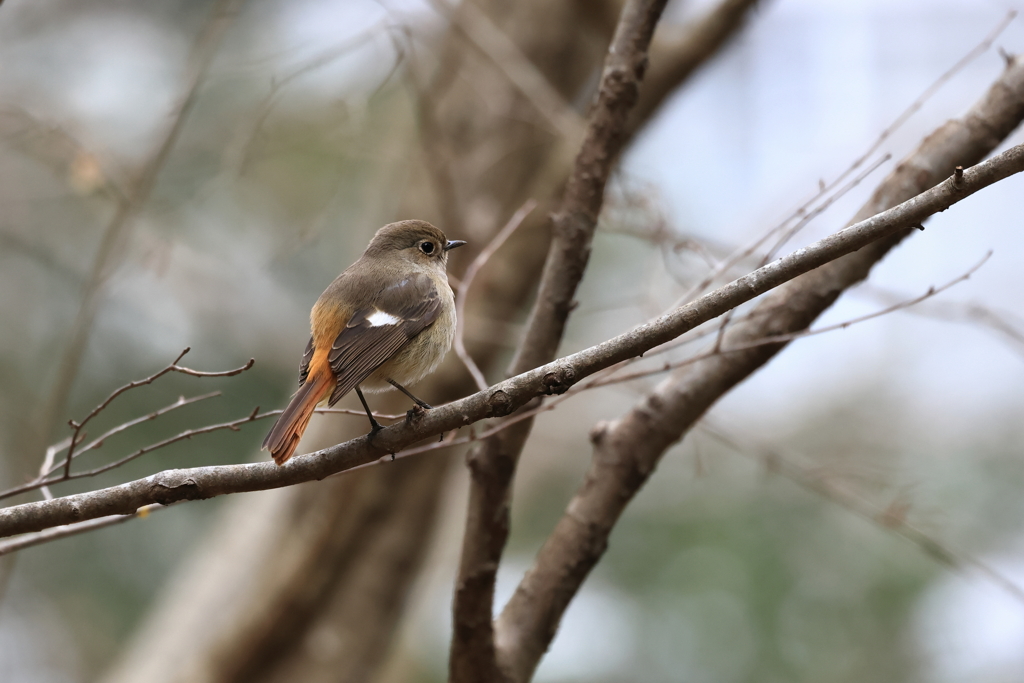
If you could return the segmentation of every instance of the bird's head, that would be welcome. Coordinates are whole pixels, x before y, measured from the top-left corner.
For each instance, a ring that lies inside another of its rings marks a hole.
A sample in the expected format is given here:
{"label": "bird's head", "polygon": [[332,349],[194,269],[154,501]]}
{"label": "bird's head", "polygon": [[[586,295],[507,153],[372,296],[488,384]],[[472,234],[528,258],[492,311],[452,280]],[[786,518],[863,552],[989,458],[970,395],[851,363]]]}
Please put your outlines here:
{"label": "bird's head", "polygon": [[366,250],[365,255],[372,258],[400,259],[410,265],[435,269],[445,272],[448,251],[467,244],[460,240],[448,240],[442,231],[428,222],[419,220],[407,220],[385,225],[377,231]]}

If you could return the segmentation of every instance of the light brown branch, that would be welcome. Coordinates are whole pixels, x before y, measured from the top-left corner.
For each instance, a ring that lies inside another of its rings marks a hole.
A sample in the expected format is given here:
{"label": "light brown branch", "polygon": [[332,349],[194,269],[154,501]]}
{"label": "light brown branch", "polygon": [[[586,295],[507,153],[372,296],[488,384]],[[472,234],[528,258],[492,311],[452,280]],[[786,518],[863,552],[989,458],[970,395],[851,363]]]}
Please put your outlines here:
{"label": "light brown branch", "polygon": [[[166,374],[173,372],[199,377],[228,377],[237,375],[251,368],[256,360],[252,359],[243,366],[229,371],[213,372],[197,371],[177,364],[191,349],[186,347],[171,364],[159,371],[143,379],[130,382],[116,389],[81,421],[68,420],[73,432],[65,446],[53,447],[48,448],[39,476],[26,484],[0,492],[0,499],[82,476],[91,476],[100,472],[73,476],[70,471],[72,460],[86,452],[100,447],[105,439],[140,423],[154,419],[174,409],[218,395],[218,392],[186,400],[182,398],[173,404],[142,417],[122,424],[106,432],[82,449],[76,452],[77,445],[85,439],[84,427],[110,405],[116,398],[130,390],[150,384]],[[54,455],[65,447],[69,450],[61,464],[53,466],[52,462]],[[63,469],[63,475],[49,479],[45,478],[59,469]],[[112,469],[108,467],[101,470]],[[116,466],[124,463],[120,462]]]}
{"label": "light brown branch", "polygon": [[[132,453],[113,462],[93,469],[46,479],[46,475],[51,474],[62,466],[52,467],[52,453],[66,447],[71,441],[71,437],[47,450],[47,457],[38,477],[28,483],[0,492],[0,499],[38,489],[42,490],[47,500],[54,498],[49,492],[49,486],[59,483],[95,476],[118,467],[141,456],[195,436],[226,430],[238,431],[241,426],[252,422],[279,415],[285,411],[280,409],[260,413],[258,405],[248,416],[229,421],[186,430],[176,435],[142,447]],[[333,408],[317,408],[313,411],[318,414],[345,414],[365,418],[365,411]],[[174,403],[156,413],[162,414],[169,410],[207,398],[220,395],[219,391],[210,394]],[[108,433],[115,433],[134,425],[154,418],[155,412],[114,428]],[[389,414],[373,412],[375,419],[395,420],[405,418],[405,414]],[[88,448],[75,453],[76,458],[92,447],[92,442]]]}
{"label": "light brown branch", "polygon": [[[982,266],[993,255],[990,250],[982,260],[963,274],[941,286],[932,286],[923,294],[911,299],[901,300],[883,309],[824,327],[764,337],[740,345],[723,348],[717,344],[711,351],[673,362],[666,361],[659,367],[623,374],[610,376],[593,385],[603,386],[625,382],[678,369],[715,356],[744,351],[758,347],[782,343],[839,330],[901,310],[910,309],[966,280]],[[648,358],[661,352],[671,344],[644,355]],[[705,336],[715,332],[707,331]],[[750,320],[749,316],[743,320]]]}

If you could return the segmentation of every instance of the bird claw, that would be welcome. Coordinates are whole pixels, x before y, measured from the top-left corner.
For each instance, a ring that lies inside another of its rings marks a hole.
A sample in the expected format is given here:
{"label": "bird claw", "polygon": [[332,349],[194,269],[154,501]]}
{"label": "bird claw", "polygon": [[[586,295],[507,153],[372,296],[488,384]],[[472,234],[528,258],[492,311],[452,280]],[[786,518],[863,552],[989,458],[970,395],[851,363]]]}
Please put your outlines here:
{"label": "bird claw", "polygon": [[422,406],[417,404],[407,411],[406,418],[406,423],[412,423],[421,418],[431,406]]}

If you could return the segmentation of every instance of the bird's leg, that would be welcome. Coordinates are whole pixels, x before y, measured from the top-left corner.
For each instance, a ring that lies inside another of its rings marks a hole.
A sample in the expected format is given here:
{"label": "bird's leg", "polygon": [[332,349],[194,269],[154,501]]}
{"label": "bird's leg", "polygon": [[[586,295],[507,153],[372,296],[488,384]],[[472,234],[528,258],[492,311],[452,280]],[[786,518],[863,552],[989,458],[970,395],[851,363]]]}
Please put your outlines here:
{"label": "bird's leg", "polygon": [[357,395],[364,409],[371,424],[371,428],[370,435],[371,437],[383,428],[373,416],[363,395],[358,385],[355,388]]}
{"label": "bird's leg", "polygon": [[424,409],[432,409],[432,406],[419,399],[398,383],[392,379],[388,378],[386,381],[410,398],[415,404]]}
{"label": "bird's leg", "polygon": [[[432,409],[432,406],[419,399],[401,385],[392,379],[388,378],[387,380],[389,383],[415,402],[416,406],[407,412],[407,422],[411,422],[419,414],[426,410]],[[443,432],[440,436],[439,441],[443,440]]]}

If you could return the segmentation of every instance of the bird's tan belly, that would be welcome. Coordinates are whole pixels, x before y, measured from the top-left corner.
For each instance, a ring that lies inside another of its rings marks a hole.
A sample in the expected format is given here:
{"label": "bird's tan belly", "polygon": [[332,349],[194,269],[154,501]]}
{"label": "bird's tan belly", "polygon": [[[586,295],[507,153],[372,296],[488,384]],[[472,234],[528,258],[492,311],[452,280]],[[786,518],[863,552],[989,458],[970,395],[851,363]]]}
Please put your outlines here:
{"label": "bird's tan belly", "polygon": [[391,358],[380,366],[359,385],[363,391],[374,392],[385,391],[394,388],[386,381],[390,379],[406,387],[415,383],[435,370],[444,358],[454,340],[455,325],[448,321],[440,319],[414,338]]}

